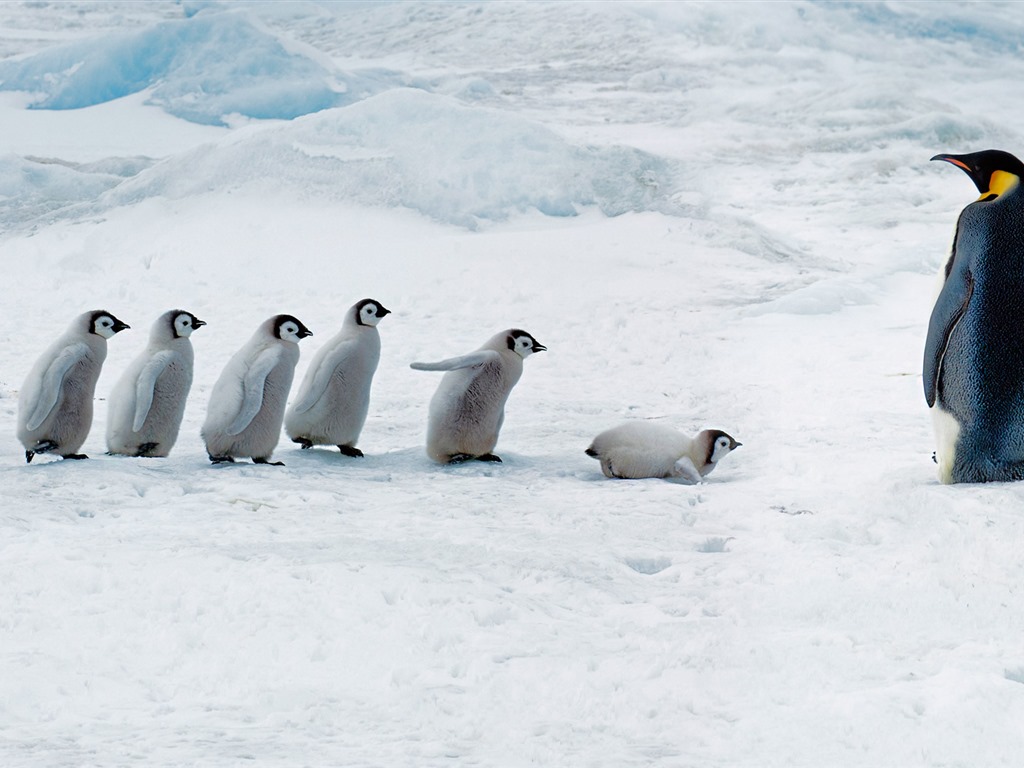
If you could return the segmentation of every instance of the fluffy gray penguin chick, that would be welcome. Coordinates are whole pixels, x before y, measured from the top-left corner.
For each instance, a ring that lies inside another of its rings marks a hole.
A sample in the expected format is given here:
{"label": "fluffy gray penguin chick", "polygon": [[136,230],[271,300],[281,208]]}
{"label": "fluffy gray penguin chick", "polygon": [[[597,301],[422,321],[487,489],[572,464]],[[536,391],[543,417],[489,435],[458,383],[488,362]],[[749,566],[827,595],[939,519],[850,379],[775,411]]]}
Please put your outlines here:
{"label": "fluffy gray penguin chick", "polygon": [[125,370],[110,394],[106,437],[109,454],[134,456],[166,457],[176,442],[193,378],[194,353],[190,338],[192,331],[207,324],[186,310],[174,309],[162,314],[153,325],[146,348]]}
{"label": "fluffy gray penguin chick", "polygon": [[412,369],[430,371],[446,371],[430,403],[426,454],[438,463],[458,463],[470,460],[500,462],[501,458],[493,453],[504,418],[504,408],[510,392],[521,377],[524,359],[533,353],[547,350],[527,332],[516,328],[499,332],[477,350],[468,354],[434,363],[411,363]]}
{"label": "fluffy gray penguin chick", "polygon": [[642,421],[631,421],[601,432],[586,450],[586,454],[600,461],[603,474],[610,478],[665,478],[697,484],[716,467],[718,462],[741,444],[722,430],[703,430],[692,438],[668,426]]}
{"label": "fluffy gray penguin chick", "polygon": [[[206,420],[201,431],[210,460],[215,464],[233,462],[235,458],[250,457],[256,464],[267,464],[279,439],[288,395],[299,356],[298,341],[313,334],[295,317],[283,314],[271,317],[262,323],[251,338],[229,361],[215,384],[211,393]],[[272,462],[279,467],[283,462]]]}
{"label": "fluffy gray penguin chick", "polygon": [[92,424],[95,387],[107,354],[107,339],[130,327],[105,310],[94,310],[78,316],[61,337],[49,347],[37,361],[26,378],[19,395],[18,438],[25,448],[26,461],[30,463],[36,454],[56,453],[67,459],[84,459],[89,457],[77,452],[84,443]]}
{"label": "fluffy gray penguin chick", "polygon": [[380,336],[376,326],[390,311],[374,299],[362,299],[347,311],[340,331],[316,353],[298,391],[298,397],[286,413],[285,428],[290,439],[305,449],[318,445],[335,445],[345,456],[362,457],[362,451],[355,447],[367,418],[371,385],[380,357]]}

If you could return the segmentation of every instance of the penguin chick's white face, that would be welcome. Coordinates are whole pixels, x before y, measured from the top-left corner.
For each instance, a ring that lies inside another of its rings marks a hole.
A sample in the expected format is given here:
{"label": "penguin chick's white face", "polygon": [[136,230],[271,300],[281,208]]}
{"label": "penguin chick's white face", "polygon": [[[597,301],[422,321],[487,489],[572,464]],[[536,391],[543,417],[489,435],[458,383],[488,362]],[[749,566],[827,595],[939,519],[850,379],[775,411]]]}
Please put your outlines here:
{"label": "penguin chick's white face", "polygon": [[275,328],[275,335],[282,340],[297,343],[303,338],[313,335],[298,319],[288,315],[282,315],[277,318],[277,322]]}
{"label": "penguin chick's white face", "polygon": [[188,338],[194,330],[206,324],[205,322],[200,320],[190,313],[182,312],[175,316],[172,323],[173,329],[173,334],[175,338]]}
{"label": "penguin chick's white face", "polygon": [[709,460],[710,463],[715,464],[734,449],[742,444],[737,442],[727,434],[723,432],[718,432],[715,438]]}
{"label": "penguin chick's white face", "polygon": [[110,339],[117,333],[130,327],[108,313],[102,311],[98,311],[93,314],[91,322],[91,332],[106,339]]}
{"label": "penguin chick's white face", "polygon": [[520,330],[514,330],[509,332],[507,339],[508,348],[515,352],[524,358],[535,352],[544,351],[548,348],[538,343],[528,332]]}
{"label": "penguin chick's white face", "polygon": [[372,327],[377,325],[383,317],[390,313],[390,311],[374,300],[366,299],[356,304],[356,320],[359,325],[370,326]]}

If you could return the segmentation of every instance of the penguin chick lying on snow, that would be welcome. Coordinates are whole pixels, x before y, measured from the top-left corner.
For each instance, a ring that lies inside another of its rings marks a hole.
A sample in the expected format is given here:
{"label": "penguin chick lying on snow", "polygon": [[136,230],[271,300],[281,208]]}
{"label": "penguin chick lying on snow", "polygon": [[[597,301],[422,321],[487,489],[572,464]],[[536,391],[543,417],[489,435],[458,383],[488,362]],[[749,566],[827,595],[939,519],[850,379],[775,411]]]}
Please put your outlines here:
{"label": "penguin chick lying on snow", "polygon": [[713,470],[720,460],[742,444],[721,430],[704,430],[691,438],[667,426],[646,422],[637,421],[625,423],[600,433],[586,450],[586,454],[600,461],[603,473],[610,478],[667,478],[684,482],[697,483]]}

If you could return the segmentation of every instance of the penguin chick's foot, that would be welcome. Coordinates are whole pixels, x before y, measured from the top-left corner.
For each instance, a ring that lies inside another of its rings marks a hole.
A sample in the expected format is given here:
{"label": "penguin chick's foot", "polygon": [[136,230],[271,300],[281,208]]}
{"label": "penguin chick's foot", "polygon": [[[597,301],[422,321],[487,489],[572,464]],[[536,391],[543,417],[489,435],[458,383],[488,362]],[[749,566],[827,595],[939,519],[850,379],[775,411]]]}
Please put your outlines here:
{"label": "penguin chick's foot", "polygon": [[342,445],[337,445],[338,448],[342,455],[355,458],[360,458],[364,456],[363,452],[359,449],[352,446]]}
{"label": "penguin chick's foot", "polygon": [[483,462],[502,463],[502,459],[498,456],[492,453],[488,453],[475,457],[475,460]]}
{"label": "penguin chick's foot", "polygon": [[33,449],[26,450],[26,463],[30,463],[35,455],[47,453],[57,448],[57,443],[49,440],[43,440],[36,444]]}
{"label": "penguin chick's foot", "polygon": [[449,464],[459,464],[464,463],[471,460],[475,458],[474,456],[468,454],[462,453],[450,455],[446,463]]}
{"label": "penguin chick's foot", "polygon": [[302,450],[307,450],[313,448],[313,443],[308,439],[304,437],[297,437],[292,439],[293,442],[299,445]]}
{"label": "penguin chick's foot", "polygon": [[144,457],[149,456],[151,452],[157,448],[159,444],[154,442],[148,442],[138,446],[134,457]]}
{"label": "penguin chick's foot", "polygon": [[234,463],[235,461],[233,457],[229,456],[217,456],[209,455],[209,458],[212,464],[216,465],[226,463]]}
{"label": "penguin chick's foot", "polygon": [[285,466],[284,462],[280,461],[275,462],[271,462],[266,458],[258,458],[254,457],[252,460],[254,464],[274,466]]}
{"label": "penguin chick's foot", "polygon": [[63,455],[62,458],[68,460],[85,460],[89,458],[88,455],[71,453]]}

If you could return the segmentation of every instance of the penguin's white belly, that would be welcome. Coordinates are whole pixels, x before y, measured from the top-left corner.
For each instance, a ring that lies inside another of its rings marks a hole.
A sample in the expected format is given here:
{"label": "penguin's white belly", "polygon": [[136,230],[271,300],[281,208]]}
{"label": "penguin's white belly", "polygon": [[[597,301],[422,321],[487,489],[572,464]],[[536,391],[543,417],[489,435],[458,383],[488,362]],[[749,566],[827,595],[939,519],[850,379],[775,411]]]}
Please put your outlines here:
{"label": "penguin's white belly", "polygon": [[959,422],[950,414],[944,410],[938,403],[929,409],[932,415],[936,439],[936,457],[938,465],[938,478],[941,483],[948,484],[953,482],[952,475],[957,443],[959,439],[961,428]]}

